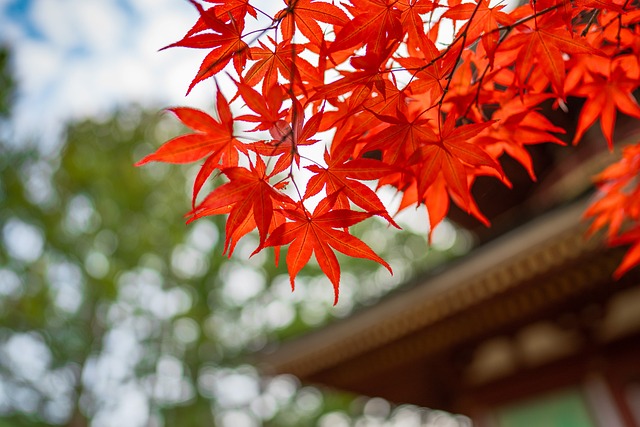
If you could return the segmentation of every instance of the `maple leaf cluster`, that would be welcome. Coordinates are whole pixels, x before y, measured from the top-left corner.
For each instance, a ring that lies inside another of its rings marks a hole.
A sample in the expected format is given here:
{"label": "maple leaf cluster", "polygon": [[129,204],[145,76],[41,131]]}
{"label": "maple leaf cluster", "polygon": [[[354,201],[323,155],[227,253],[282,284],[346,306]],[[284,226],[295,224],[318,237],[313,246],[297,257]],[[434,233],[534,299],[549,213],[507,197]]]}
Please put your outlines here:
{"label": "maple leaf cluster", "polygon": [[[230,257],[238,240],[256,229],[260,240],[255,252],[288,245],[286,260],[291,282],[313,255],[330,280],[338,300],[340,269],[335,252],[373,260],[390,270],[390,266],[350,232],[348,227],[375,215],[397,226],[374,189],[390,185],[401,195],[400,209],[425,205],[432,231],[446,216],[451,202],[488,225],[469,190],[478,176],[492,176],[510,186],[498,160],[505,154],[516,160],[536,179],[527,145],[545,143],[562,144],[563,129],[552,124],[539,110],[546,101],[564,108],[567,96],[584,98],[573,142],[577,143],[598,119],[607,144],[612,147],[616,114],[621,113],[640,119],[640,108],[632,93],[640,87],[640,8],[636,0],[535,0],[510,10],[486,0],[342,0],[283,0],[282,9],[272,16],[260,9],[258,0],[189,0],[199,11],[199,19],[182,39],[167,47],[203,48],[207,53],[188,90],[208,78],[215,80],[216,98],[214,115],[188,107],[170,109],[193,132],[172,139],[137,164],[158,161],[174,163],[203,162],[194,184],[191,220],[211,215],[227,214],[225,250]],[[613,235],[623,219],[639,220],[638,191],[628,192],[640,169],[637,148],[628,150],[622,163],[604,173],[606,195],[591,210],[597,214],[596,229],[610,222]],[[636,243],[619,273],[640,262],[640,231],[636,228],[620,237]],[[206,182],[222,174],[227,180],[199,201],[198,195]],[[310,158],[303,153],[310,147],[320,147],[322,158]],[[233,88],[230,100],[220,91],[221,80]],[[310,176],[306,184],[299,179],[301,169]],[[258,30],[248,28],[266,20],[267,25]]]}
{"label": "maple leaf cluster", "polygon": [[[585,212],[585,216],[594,218],[589,232],[593,233],[608,225],[607,238],[610,245],[632,244],[630,248],[615,272],[614,277],[618,278],[634,266],[640,264],[640,183],[638,171],[640,170],[640,144],[624,147],[621,161],[611,165],[598,175],[599,196]],[[629,224],[622,232],[623,227]]]}

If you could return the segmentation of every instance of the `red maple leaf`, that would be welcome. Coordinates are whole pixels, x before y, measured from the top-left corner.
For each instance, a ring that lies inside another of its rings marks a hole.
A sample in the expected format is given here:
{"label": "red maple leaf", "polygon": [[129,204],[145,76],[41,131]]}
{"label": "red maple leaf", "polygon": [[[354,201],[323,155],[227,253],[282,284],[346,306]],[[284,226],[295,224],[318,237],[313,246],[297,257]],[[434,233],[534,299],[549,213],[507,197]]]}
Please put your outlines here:
{"label": "red maple leaf", "polygon": [[279,191],[269,184],[270,175],[266,174],[266,166],[262,159],[258,156],[256,166],[250,165],[250,170],[243,167],[231,167],[222,169],[222,173],[228,177],[230,181],[212,191],[190,214],[192,220],[205,216],[229,213],[226,226],[225,252],[228,248],[232,237],[237,230],[247,226],[249,216],[253,218],[253,223],[258,229],[261,245],[265,240],[272,222],[274,205],[279,206],[285,204],[293,205],[294,203],[287,195]]}
{"label": "red maple leaf", "polygon": [[525,168],[532,180],[536,180],[532,159],[525,146],[549,142],[561,145],[566,144],[550,132],[565,133],[565,129],[553,125],[544,115],[532,108],[552,96],[548,94],[530,95],[525,99],[518,97],[503,100],[499,109],[491,116],[496,122],[490,127],[484,130],[475,141],[485,149],[493,158],[497,159],[505,152],[511,157],[516,160]]}
{"label": "red maple leaf", "polygon": [[414,51],[419,48],[419,44],[424,35],[425,25],[422,15],[428,14],[433,11],[439,6],[431,0],[400,0],[395,4],[401,12],[401,22],[404,32],[407,33],[407,46],[410,51]]}
{"label": "red maple leaf", "polygon": [[354,18],[348,21],[337,33],[334,41],[329,48],[330,52],[336,52],[342,50],[360,47],[367,45],[370,51],[379,52],[387,48],[391,42],[401,40],[403,33],[400,10],[395,7],[396,0],[353,0],[348,4],[343,4]]}
{"label": "red maple leaf", "polygon": [[498,31],[501,26],[507,26],[513,24],[513,19],[504,12],[500,11],[506,6],[502,5],[490,7],[490,0],[479,0],[477,4],[471,3],[463,3],[449,8],[442,16],[457,21],[463,20],[469,21],[458,30],[457,37],[465,34],[467,45],[473,43],[480,37],[488,56],[492,60],[500,38],[500,32]]}
{"label": "red maple leaf", "polygon": [[333,251],[334,249],[349,256],[373,260],[381,264],[391,272],[391,267],[362,241],[347,232],[339,230],[349,227],[369,217],[372,213],[340,209],[327,211],[328,203],[318,205],[313,214],[309,214],[303,207],[296,209],[283,209],[283,214],[292,222],[286,222],[275,229],[264,244],[264,247],[289,245],[286,258],[292,290],[295,286],[295,278],[300,271],[307,263],[313,253],[322,271],[327,275],[333,285],[334,291],[334,305],[337,304],[339,295],[340,267],[337,259]]}
{"label": "red maple leaf", "polygon": [[280,28],[285,42],[289,42],[293,37],[296,28],[315,46],[320,47],[324,41],[324,34],[318,22],[331,24],[338,28],[349,22],[349,19],[344,11],[335,5],[321,1],[307,0],[284,0],[288,8],[279,11],[274,18],[280,21]]}
{"label": "red maple leaf", "polygon": [[257,61],[245,73],[243,82],[250,86],[255,86],[259,81],[263,79],[263,87],[262,91],[266,94],[270,88],[278,83],[279,75],[290,82],[300,85],[304,82],[308,82],[311,75],[311,83],[316,84],[318,80],[316,69],[307,61],[298,55],[305,49],[302,45],[293,44],[288,41],[284,41],[278,44],[269,37],[269,41],[276,47],[273,50],[263,43],[259,41],[260,47],[252,47],[250,50],[251,58]]}
{"label": "red maple leaf", "polygon": [[[592,74],[591,81],[578,86],[573,90],[572,94],[583,96],[587,98],[581,110],[575,135],[573,139],[574,144],[578,143],[587,129],[600,117],[600,125],[610,149],[613,149],[613,135],[617,110],[636,118],[640,118],[640,107],[631,92],[638,86],[638,78],[629,77],[627,72],[620,66],[612,65],[613,69],[608,75],[598,74]],[[606,72],[606,68],[600,71]]]}
{"label": "red maple leaf", "polygon": [[523,25],[520,33],[508,37],[499,47],[499,51],[518,50],[516,65],[516,75],[521,86],[525,84],[534,64],[538,64],[539,68],[549,80],[555,92],[564,98],[565,62],[562,54],[590,54],[595,55],[600,52],[576,36],[566,28],[559,26],[558,21],[547,15],[541,19],[536,19],[534,27]]}
{"label": "red maple leaf", "polygon": [[402,57],[395,58],[402,66],[412,73],[413,78],[409,86],[411,94],[421,94],[426,93],[430,95],[432,99],[436,99],[441,96],[447,84],[447,79],[451,74],[455,67],[458,60],[457,56],[451,52],[442,55],[433,42],[425,37],[421,37],[419,41],[420,50],[415,55],[406,58]]}
{"label": "red maple leaf", "polygon": [[628,272],[633,267],[640,265],[640,224],[617,237],[610,240],[609,244],[613,246],[632,244],[625,254],[620,264],[614,272],[614,278],[618,279]]}
{"label": "red maple leaf", "polygon": [[370,136],[364,150],[369,151],[381,150],[383,153],[382,159],[389,164],[402,165],[409,158],[420,149],[423,141],[432,138],[433,132],[429,123],[429,119],[425,118],[418,114],[414,114],[408,115],[398,109],[393,116],[380,114],[375,115],[379,120],[389,125],[380,132]]}
{"label": "red maple leaf", "polygon": [[356,111],[366,100],[373,89],[375,87],[379,93],[385,94],[385,81],[380,72],[392,52],[391,46],[387,46],[389,47],[381,52],[375,51],[369,51],[363,56],[356,56],[350,59],[350,64],[357,70],[353,72],[344,71],[341,78],[323,86],[316,88],[316,92],[309,100],[314,101],[320,99],[329,99],[337,97],[351,91],[349,106],[349,111]]}
{"label": "red maple leaf", "polygon": [[[585,217],[594,218],[588,233],[592,234],[604,227],[608,227],[607,238],[610,245],[632,245],[614,274],[615,277],[620,277],[633,267],[640,264],[640,183],[638,179],[640,172],[640,144],[624,147],[622,154],[622,158],[608,167],[596,177],[598,185],[598,192],[595,199],[585,212]],[[631,224],[630,228],[620,233],[627,224]]]}
{"label": "red maple leaf", "polygon": [[267,142],[261,141],[254,143],[249,146],[250,149],[264,156],[278,156],[278,160],[274,166],[272,174],[276,174],[282,172],[291,166],[294,161],[299,167],[300,157],[298,151],[298,146],[310,145],[318,141],[310,138],[318,131],[323,115],[323,111],[316,113],[304,124],[304,112],[300,103],[294,99],[291,111],[291,125],[283,120],[277,121],[269,130],[273,140]]}
{"label": "red maple leaf", "polygon": [[369,213],[380,215],[399,229],[374,191],[360,181],[365,180],[375,180],[390,173],[395,173],[396,169],[378,160],[363,158],[350,159],[346,158],[348,151],[344,149],[343,154],[332,155],[326,150],[324,156],[327,168],[316,165],[312,165],[305,167],[315,174],[309,181],[304,197],[306,199],[315,195],[325,188],[328,196],[334,195],[339,208],[349,208],[348,199]]}
{"label": "red maple leaf", "polygon": [[216,17],[226,22],[233,20],[237,22],[243,22],[247,13],[251,15],[253,18],[257,18],[257,14],[256,9],[248,2],[251,0],[203,0],[209,3],[216,4],[213,8]]}
{"label": "red maple leaf", "polygon": [[204,10],[201,5],[192,0],[188,0],[199,10],[200,19],[182,40],[169,45],[162,49],[179,46],[194,48],[211,49],[203,61],[198,72],[187,90],[187,95],[196,84],[215,75],[220,71],[233,59],[235,68],[238,74],[241,74],[249,55],[249,47],[242,39],[242,32],[244,28],[244,21],[237,22],[232,16],[229,23],[217,18],[214,8]]}
{"label": "red maple leaf", "polygon": [[282,109],[283,99],[283,91],[280,85],[275,85],[271,86],[264,96],[247,84],[236,82],[239,94],[251,110],[258,114],[258,116],[252,115],[245,115],[237,116],[236,120],[259,123],[253,130],[269,130],[288,113],[286,109]]}
{"label": "red maple leaf", "polygon": [[148,155],[135,164],[140,166],[151,161],[158,161],[170,163],[190,163],[208,157],[195,180],[192,200],[194,204],[201,187],[206,180],[217,167],[237,166],[239,158],[239,152],[247,154],[247,147],[235,137],[233,131],[233,118],[227,100],[218,89],[216,100],[217,111],[220,122],[200,110],[184,107],[178,107],[170,109],[185,125],[193,129],[195,133],[186,134],[172,139],[163,144],[156,152]]}
{"label": "red maple leaf", "polygon": [[442,175],[451,195],[461,201],[461,207],[471,212],[472,208],[472,202],[469,188],[467,167],[475,168],[486,167],[491,168],[503,175],[499,164],[480,147],[469,142],[472,138],[477,136],[480,131],[491,125],[492,121],[482,123],[465,125],[456,127],[453,115],[449,115],[436,133],[426,127],[421,137],[421,146],[409,161],[419,165],[416,169],[416,173],[419,195],[424,195],[429,187],[434,184],[438,176]]}

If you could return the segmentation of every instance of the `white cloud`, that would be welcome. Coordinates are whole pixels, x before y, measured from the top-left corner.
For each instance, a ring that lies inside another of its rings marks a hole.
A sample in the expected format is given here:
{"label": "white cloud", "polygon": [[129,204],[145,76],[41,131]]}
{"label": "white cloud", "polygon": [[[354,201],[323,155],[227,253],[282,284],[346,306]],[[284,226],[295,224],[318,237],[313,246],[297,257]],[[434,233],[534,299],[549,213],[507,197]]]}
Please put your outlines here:
{"label": "white cloud", "polygon": [[56,148],[57,138],[66,120],[104,114],[116,107],[132,103],[162,107],[186,103],[199,106],[211,98],[210,89],[197,91],[186,101],[184,94],[199,65],[203,53],[187,49],[174,49],[164,52],[157,52],[160,48],[179,39],[195,22],[198,13],[188,2],[177,0],[127,0],[126,6],[111,0],[33,0],[22,16],[8,16],[10,1],[0,0],[0,43],[8,43],[12,50],[15,74],[19,83],[17,104],[14,110],[15,141],[22,141],[26,138],[39,137],[45,150]]}
{"label": "white cloud", "polygon": [[77,35],[82,38],[85,43],[97,51],[105,50],[109,50],[113,48],[118,48],[127,42],[127,32],[131,30],[128,27],[127,19],[124,11],[118,7],[116,2],[100,1],[73,0],[69,2],[69,8],[76,13],[72,16],[74,20],[74,25],[77,26]]}
{"label": "white cloud", "polygon": [[68,51],[73,48],[82,47],[90,49],[93,54],[116,48],[127,38],[127,20],[126,12],[117,6],[117,2],[109,1],[64,0],[53,2],[49,0],[37,0],[32,3],[29,10],[29,18],[43,38],[60,50]]}
{"label": "white cloud", "polygon": [[38,94],[46,95],[45,91],[61,78],[60,73],[64,65],[64,58],[46,43],[26,39],[17,44],[12,47],[13,51],[16,76],[20,84],[18,91],[26,96]]}
{"label": "white cloud", "polygon": [[73,44],[74,36],[74,28],[68,21],[72,11],[68,10],[68,2],[34,1],[30,6],[28,10],[28,17],[30,21],[46,41],[57,46],[65,46]]}

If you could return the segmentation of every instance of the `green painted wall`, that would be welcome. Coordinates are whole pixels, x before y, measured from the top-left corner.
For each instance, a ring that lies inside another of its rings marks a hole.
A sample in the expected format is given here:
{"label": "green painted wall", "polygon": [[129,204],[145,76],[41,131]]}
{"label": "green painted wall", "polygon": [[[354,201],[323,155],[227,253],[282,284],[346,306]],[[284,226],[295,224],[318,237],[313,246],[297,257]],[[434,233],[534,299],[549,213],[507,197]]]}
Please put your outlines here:
{"label": "green painted wall", "polygon": [[578,389],[569,389],[520,402],[497,410],[498,427],[598,427],[591,415],[584,397]]}

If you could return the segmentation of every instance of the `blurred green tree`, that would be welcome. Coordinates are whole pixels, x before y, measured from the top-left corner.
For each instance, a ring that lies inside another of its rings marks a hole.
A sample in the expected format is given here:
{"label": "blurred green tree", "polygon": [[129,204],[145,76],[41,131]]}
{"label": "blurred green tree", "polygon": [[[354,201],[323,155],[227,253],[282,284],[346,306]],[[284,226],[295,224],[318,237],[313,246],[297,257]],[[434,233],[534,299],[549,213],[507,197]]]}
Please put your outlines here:
{"label": "blurred green tree", "polygon": [[[248,259],[258,241],[254,234],[240,241],[237,250],[246,254],[231,261],[222,256],[223,221],[203,219],[186,227],[177,220],[189,206],[189,178],[177,167],[133,168],[133,162],[176,131],[174,121],[131,107],[102,120],[88,120],[68,125],[60,155],[46,157],[35,148],[20,150],[0,140],[0,372],[0,427],[65,425],[70,426],[266,426],[344,425],[361,416],[366,400],[301,386],[293,377],[262,378],[243,357],[268,343],[309,329],[377,299],[407,278],[424,261],[427,250],[425,238],[405,231],[385,238],[384,224],[375,222],[359,230],[377,242],[378,248],[394,265],[396,274],[394,283],[373,263],[344,260],[343,294],[339,306],[332,308],[331,285],[317,266],[311,266],[298,278],[299,289],[291,295],[286,269],[276,269],[266,253]],[[13,90],[5,52],[1,52],[0,103],[9,115]],[[380,420],[416,414],[420,411],[404,407],[379,415]],[[433,250],[430,263],[453,253]],[[371,283],[366,288],[354,286],[359,280]],[[408,254],[415,264],[405,264]]]}
{"label": "blurred green tree", "polygon": [[9,49],[0,47],[0,119],[8,116],[10,110],[10,106],[13,100],[15,85],[12,74],[10,70],[9,57]]}

